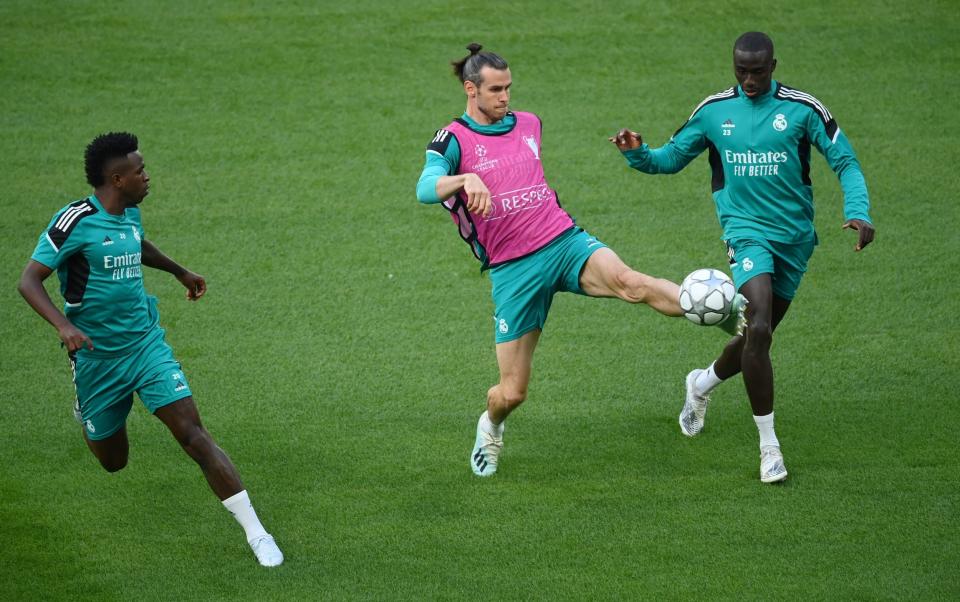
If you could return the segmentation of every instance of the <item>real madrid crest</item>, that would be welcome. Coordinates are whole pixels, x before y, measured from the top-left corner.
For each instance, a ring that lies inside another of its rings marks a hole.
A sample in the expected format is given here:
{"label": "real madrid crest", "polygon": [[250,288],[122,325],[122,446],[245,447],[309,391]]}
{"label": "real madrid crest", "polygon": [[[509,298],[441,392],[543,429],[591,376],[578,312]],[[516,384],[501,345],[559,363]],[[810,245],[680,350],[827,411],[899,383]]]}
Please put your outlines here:
{"label": "real madrid crest", "polygon": [[778,131],[784,131],[787,127],[787,122],[784,114],[777,114],[774,119],[772,123],[774,129]]}

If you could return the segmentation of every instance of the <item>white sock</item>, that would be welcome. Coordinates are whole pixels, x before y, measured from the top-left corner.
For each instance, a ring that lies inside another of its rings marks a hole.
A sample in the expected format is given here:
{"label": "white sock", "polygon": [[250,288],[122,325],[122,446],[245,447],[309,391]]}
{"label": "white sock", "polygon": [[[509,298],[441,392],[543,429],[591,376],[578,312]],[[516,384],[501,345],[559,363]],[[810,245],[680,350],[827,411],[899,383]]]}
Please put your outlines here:
{"label": "white sock", "polygon": [[479,427],[485,432],[495,437],[502,437],[504,426],[503,424],[494,424],[490,419],[487,411],[485,411],[481,416],[479,420]]}
{"label": "white sock", "polygon": [[758,428],[760,439],[760,447],[771,445],[780,446],[774,430],[774,413],[772,412],[765,416],[755,416],[753,417]]}
{"label": "white sock", "polygon": [[230,511],[245,531],[247,541],[250,542],[259,537],[267,535],[266,531],[259,520],[250,500],[246,490],[242,491],[222,501],[225,508]]}
{"label": "white sock", "polygon": [[723,381],[716,374],[714,370],[715,361],[706,369],[699,374],[695,382],[695,387],[701,395],[707,395],[717,386]]}

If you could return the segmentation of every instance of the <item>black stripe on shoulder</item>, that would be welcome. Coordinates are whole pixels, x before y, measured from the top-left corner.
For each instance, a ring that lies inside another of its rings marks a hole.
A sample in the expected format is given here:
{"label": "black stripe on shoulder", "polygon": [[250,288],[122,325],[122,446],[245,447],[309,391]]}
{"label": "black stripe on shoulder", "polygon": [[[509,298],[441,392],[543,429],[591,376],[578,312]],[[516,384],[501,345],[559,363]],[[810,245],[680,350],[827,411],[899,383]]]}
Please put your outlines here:
{"label": "black stripe on shoulder", "polygon": [[451,139],[456,137],[453,133],[446,129],[440,129],[436,131],[435,135],[428,145],[426,150],[429,151],[435,152],[441,155],[445,155]]}
{"label": "black stripe on shoulder", "polygon": [[800,90],[785,85],[778,82],[775,98],[783,101],[800,103],[812,109],[817,116],[821,119],[827,132],[827,136],[833,139],[838,129],[838,125],[829,110],[814,96]]}
{"label": "black stripe on shoulder", "polygon": [[80,221],[85,218],[98,212],[98,210],[89,199],[83,199],[70,204],[57,215],[52,226],[48,229],[48,235],[56,250],[58,252],[60,248]]}
{"label": "black stripe on shoulder", "polygon": [[681,131],[686,124],[704,107],[714,103],[737,98],[739,94],[737,87],[732,87],[707,97],[697,105],[688,118],[675,132],[674,136]]}

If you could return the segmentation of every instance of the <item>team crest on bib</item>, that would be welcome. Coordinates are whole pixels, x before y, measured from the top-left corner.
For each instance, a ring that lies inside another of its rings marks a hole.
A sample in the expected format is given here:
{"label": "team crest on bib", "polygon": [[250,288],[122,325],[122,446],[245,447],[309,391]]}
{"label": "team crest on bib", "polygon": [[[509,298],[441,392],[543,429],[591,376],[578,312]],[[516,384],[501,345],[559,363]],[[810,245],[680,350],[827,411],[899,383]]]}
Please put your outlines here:
{"label": "team crest on bib", "polygon": [[788,124],[784,114],[777,114],[774,119],[772,123],[774,129],[778,131],[783,131],[787,128]]}

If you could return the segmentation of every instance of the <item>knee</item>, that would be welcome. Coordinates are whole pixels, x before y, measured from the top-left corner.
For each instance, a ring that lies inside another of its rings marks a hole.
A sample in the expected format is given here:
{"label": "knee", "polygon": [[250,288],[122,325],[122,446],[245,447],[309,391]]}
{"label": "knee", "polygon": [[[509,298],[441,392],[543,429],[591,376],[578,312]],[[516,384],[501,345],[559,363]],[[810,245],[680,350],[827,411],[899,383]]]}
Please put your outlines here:
{"label": "knee", "polygon": [[651,278],[633,270],[628,268],[624,268],[616,273],[613,278],[613,288],[617,295],[623,300],[632,303],[640,303],[645,301],[648,297],[650,289]]}
{"label": "knee", "polygon": [[124,455],[120,457],[102,458],[98,458],[101,465],[107,472],[114,473],[119,471],[126,467],[128,460],[128,456]]}
{"label": "knee", "polygon": [[208,456],[214,446],[212,439],[209,434],[202,426],[197,425],[193,425],[178,435],[178,441],[184,450],[194,459],[199,460]]}
{"label": "knee", "polygon": [[527,393],[526,387],[522,387],[501,385],[501,394],[504,401],[510,409],[517,407],[526,399]]}
{"label": "knee", "polygon": [[745,346],[749,349],[762,349],[770,347],[772,340],[772,329],[769,320],[761,320],[751,317],[747,324],[745,331]]}

